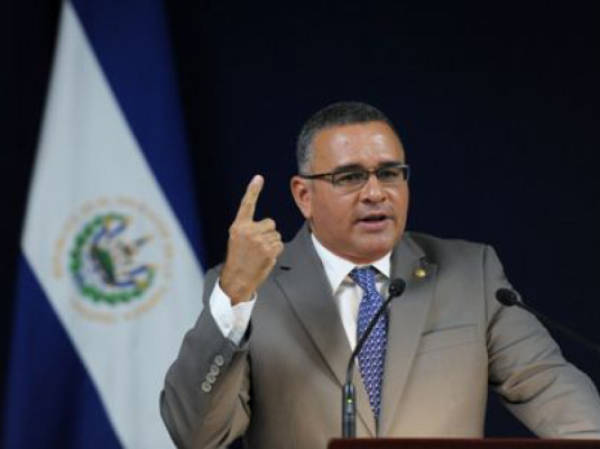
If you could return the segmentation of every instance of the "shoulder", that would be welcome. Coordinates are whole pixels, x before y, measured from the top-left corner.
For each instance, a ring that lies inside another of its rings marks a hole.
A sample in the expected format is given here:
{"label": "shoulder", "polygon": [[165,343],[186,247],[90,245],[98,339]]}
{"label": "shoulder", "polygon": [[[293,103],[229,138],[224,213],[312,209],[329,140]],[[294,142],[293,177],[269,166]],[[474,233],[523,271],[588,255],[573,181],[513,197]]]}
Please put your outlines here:
{"label": "shoulder", "polygon": [[474,259],[481,260],[485,257],[486,253],[494,250],[488,245],[483,243],[470,241],[469,240],[453,238],[442,238],[424,233],[410,231],[412,232],[406,232],[404,237],[418,246],[423,252],[427,258],[438,263],[460,260],[472,260]]}

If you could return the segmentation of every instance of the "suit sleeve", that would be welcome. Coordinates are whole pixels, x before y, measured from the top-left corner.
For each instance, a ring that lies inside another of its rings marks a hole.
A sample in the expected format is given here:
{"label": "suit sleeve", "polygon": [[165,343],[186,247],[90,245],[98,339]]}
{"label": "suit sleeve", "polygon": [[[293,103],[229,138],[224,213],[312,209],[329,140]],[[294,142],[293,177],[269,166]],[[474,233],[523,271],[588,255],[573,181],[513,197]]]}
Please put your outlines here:
{"label": "suit sleeve", "polygon": [[214,269],[208,272],[205,279],[204,308],[195,325],[185,336],[177,358],[168,371],[160,400],[161,415],[170,434],[177,447],[188,449],[206,449],[223,447],[244,433],[250,420],[250,410],[249,406],[250,388],[247,338],[238,346],[224,336],[211,314],[208,299],[218,277],[218,271]]}
{"label": "suit sleeve", "polygon": [[600,400],[596,388],[587,376],[565,360],[558,346],[547,331],[534,316],[517,307],[503,307],[494,299],[497,288],[511,287],[505,277],[500,263],[493,249],[487,246],[484,256],[485,287],[488,321],[487,339],[489,359],[489,378],[492,386],[512,413],[537,435],[546,438],[600,438]]}

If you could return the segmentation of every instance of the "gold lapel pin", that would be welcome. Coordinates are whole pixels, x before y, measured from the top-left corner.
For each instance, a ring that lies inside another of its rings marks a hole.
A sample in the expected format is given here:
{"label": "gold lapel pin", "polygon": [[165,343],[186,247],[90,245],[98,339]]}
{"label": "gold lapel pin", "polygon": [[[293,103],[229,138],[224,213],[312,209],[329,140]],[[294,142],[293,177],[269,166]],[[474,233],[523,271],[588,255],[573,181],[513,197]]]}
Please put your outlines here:
{"label": "gold lapel pin", "polygon": [[415,277],[419,278],[421,279],[426,277],[427,276],[427,272],[424,268],[420,267],[418,267],[415,271],[414,273]]}

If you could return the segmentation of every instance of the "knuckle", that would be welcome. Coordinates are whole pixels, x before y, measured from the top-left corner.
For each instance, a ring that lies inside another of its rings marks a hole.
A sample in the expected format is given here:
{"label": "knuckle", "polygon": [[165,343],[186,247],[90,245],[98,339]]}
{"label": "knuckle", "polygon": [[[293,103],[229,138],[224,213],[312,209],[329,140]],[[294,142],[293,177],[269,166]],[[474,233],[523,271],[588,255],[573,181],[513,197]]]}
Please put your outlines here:
{"label": "knuckle", "polygon": [[235,238],[246,238],[250,232],[249,226],[245,223],[235,222],[230,226],[229,231],[229,233],[230,237]]}
{"label": "knuckle", "polygon": [[230,228],[231,230],[232,228],[235,232],[239,232],[244,229],[245,225],[246,224],[242,221],[237,221],[237,220],[233,222]]}
{"label": "knuckle", "polygon": [[271,256],[275,258],[280,254],[283,249],[283,244],[280,242],[272,242],[269,246],[269,252]]}

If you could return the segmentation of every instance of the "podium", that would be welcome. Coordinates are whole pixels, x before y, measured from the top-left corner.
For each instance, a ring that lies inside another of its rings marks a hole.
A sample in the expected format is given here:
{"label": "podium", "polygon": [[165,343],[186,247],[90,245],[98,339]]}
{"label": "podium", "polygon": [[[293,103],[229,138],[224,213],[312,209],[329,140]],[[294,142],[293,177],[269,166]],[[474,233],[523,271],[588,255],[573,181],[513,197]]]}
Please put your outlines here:
{"label": "podium", "polygon": [[600,440],[546,439],[535,439],[531,438],[525,439],[498,438],[484,439],[458,439],[450,438],[446,439],[418,438],[408,438],[406,439],[335,439],[330,441],[327,449],[585,449],[600,449]]}

